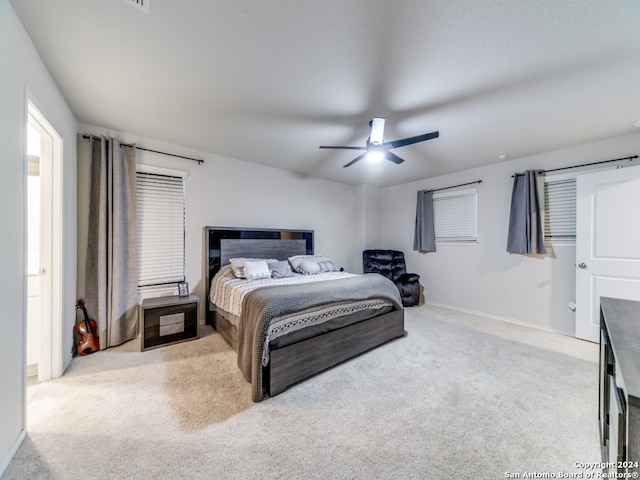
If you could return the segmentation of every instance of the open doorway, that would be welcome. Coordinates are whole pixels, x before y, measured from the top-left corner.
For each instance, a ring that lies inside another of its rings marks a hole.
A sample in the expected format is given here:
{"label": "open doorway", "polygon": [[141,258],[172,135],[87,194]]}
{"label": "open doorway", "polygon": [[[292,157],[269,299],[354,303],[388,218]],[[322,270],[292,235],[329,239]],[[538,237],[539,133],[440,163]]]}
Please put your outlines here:
{"label": "open doorway", "polygon": [[60,184],[61,176],[62,141],[56,131],[32,103],[28,100],[27,111],[27,273],[27,324],[25,329],[26,335],[26,371],[28,384],[48,380],[60,376],[62,367],[61,336],[61,192]]}

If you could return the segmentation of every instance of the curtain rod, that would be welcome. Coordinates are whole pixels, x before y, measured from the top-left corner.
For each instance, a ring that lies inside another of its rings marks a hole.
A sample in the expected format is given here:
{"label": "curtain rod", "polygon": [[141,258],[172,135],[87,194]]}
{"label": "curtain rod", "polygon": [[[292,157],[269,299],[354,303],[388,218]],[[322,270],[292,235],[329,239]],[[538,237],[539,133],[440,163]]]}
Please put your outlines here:
{"label": "curtain rod", "polygon": [[482,183],[482,180],[476,180],[478,181],[474,181],[456,185],[451,186],[447,187],[437,188],[439,189],[423,190],[424,191],[430,191],[434,192],[438,191],[443,190],[454,188],[468,185]]}
{"label": "curtain rod", "polygon": [[[122,143],[119,145],[124,146],[135,147],[136,149],[160,154],[180,158],[197,162],[200,164],[204,163],[204,160],[175,154],[154,150],[141,147],[134,144],[126,144]],[[83,137],[84,139],[101,138],[91,135],[84,134]]]}
{"label": "curtain rod", "polygon": [[[625,157],[613,159],[582,164],[571,166],[556,168],[555,169],[543,170],[540,171],[542,174],[569,169],[595,165],[613,162],[627,160],[632,161],[638,158],[638,154],[633,156]],[[512,178],[518,175],[525,175],[522,173],[512,175]]]}

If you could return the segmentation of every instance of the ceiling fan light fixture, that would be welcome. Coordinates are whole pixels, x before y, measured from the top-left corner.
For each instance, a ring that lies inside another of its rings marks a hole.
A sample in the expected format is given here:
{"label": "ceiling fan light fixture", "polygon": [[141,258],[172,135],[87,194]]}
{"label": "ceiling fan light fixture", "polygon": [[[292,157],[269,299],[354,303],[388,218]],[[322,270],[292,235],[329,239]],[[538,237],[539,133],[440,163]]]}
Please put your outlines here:
{"label": "ceiling fan light fixture", "polygon": [[440,137],[439,136],[439,131],[435,131],[423,134],[392,141],[383,142],[383,137],[385,120],[383,118],[375,117],[369,122],[371,129],[371,133],[366,142],[365,146],[331,146],[322,145],[318,148],[325,149],[339,149],[356,150],[365,151],[343,166],[343,168],[349,167],[366,158],[369,163],[378,163],[385,159],[397,165],[402,164],[404,160],[389,150]]}
{"label": "ceiling fan light fixture", "polygon": [[384,158],[384,152],[381,150],[376,149],[376,150],[369,151],[366,156],[367,161],[370,163],[380,163]]}

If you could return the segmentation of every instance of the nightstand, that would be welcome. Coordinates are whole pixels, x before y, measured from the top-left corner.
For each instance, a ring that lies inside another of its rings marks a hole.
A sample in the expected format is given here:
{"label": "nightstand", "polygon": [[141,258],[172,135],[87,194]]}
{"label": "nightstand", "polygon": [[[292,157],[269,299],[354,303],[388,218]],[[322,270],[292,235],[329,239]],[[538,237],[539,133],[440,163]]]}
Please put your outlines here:
{"label": "nightstand", "polygon": [[169,296],[145,299],[140,306],[141,344],[142,351],[184,341],[191,340],[198,338],[198,307],[199,299],[197,295],[192,294],[188,296]]}

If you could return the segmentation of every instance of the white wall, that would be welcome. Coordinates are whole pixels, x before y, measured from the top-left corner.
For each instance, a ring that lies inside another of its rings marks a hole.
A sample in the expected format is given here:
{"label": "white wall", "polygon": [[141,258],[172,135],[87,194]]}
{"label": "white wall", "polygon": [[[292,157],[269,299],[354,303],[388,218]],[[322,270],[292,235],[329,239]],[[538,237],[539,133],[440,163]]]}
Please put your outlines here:
{"label": "white wall", "polygon": [[[425,298],[427,302],[526,324],[570,335],[575,335],[575,315],[568,310],[568,303],[575,300],[575,246],[555,246],[551,254],[546,256],[525,256],[506,253],[506,246],[513,174],[528,169],[549,169],[634,155],[640,153],[640,133],[505,162],[390,188],[383,189],[381,207],[382,241],[384,248],[396,248],[405,252],[408,269],[421,275],[421,283],[425,288]],[[416,194],[418,190],[450,186],[482,179],[478,187],[478,245],[438,245],[435,253],[419,253],[412,250],[415,218]],[[568,170],[575,173],[581,170]]]}
{"label": "white wall", "polygon": [[[361,271],[361,253],[364,242],[361,212],[368,211],[371,216],[370,199],[361,196],[357,187],[312,178],[277,169],[215,155],[125,133],[88,125],[80,125],[79,131],[83,133],[110,135],[127,143],[135,143],[145,148],[203,159],[203,164],[149,152],[137,150],[137,162],[190,172],[186,184],[186,275],[190,290],[201,297],[200,319],[204,319],[204,237],[203,230],[204,226],[310,229],[315,231],[315,252],[329,256],[337,264],[350,271]],[[78,296],[83,292],[86,234],[88,215],[88,142],[79,135],[78,140],[78,236],[79,253],[78,270]]]}
{"label": "white wall", "polygon": [[[24,435],[25,423],[25,380],[26,270],[26,157],[25,153],[26,123],[26,92],[41,112],[63,138],[62,185],[63,198],[62,231],[63,256],[62,261],[62,294],[63,332],[71,332],[73,327],[76,283],[76,196],[75,143],[76,121],[37,53],[17,16],[7,0],[0,0],[0,96],[0,159],[3,173],[0,177],[0,222],[3,227],[0,232],[0,303],[3,307],[0,325],[0,381],[2,392],[0,396],[0,475],[4,470]],[[68,335],[63,337],[61,362],[65,367],[71,359],[72,336]]]}
{"label": "white wall", "polygon": [[[358,220],[360,227],[360,234],[362,250],[367,249],[378,248],[381,241],[380,209],[381,205],[381,189],[373,186],[363,185],[358,188],[360,207],[358,215]],[[362,272],[362,262],[360,257],[359,269],[353,271]]]}

